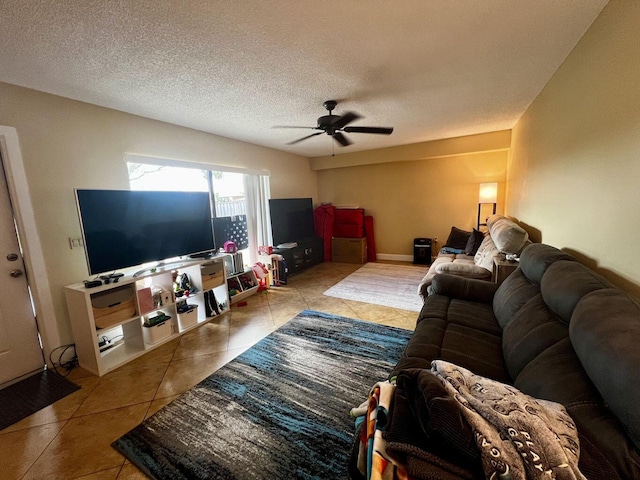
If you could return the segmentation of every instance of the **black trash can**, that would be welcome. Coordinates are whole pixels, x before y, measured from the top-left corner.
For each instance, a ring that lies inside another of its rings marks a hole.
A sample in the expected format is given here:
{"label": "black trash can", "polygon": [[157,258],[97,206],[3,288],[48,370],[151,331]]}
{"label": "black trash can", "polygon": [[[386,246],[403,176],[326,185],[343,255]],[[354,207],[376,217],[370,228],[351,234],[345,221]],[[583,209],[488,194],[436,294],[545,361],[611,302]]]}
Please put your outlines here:
{"label": "black trash can", "polygon": [[416,264],[431,265],[432,247],[432,240],[429,238],[414,238],[414,258],[413,263]]}

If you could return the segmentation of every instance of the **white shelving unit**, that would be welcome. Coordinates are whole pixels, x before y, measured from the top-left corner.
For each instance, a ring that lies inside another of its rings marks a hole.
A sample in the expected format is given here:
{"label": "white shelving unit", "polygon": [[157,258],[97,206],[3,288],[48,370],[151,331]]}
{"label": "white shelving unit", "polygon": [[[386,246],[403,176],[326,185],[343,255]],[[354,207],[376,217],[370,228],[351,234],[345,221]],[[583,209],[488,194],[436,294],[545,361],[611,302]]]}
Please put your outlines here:
{"label": "white shelving unit", "polygon": [[229,276],[227,279],[228,292],[230,297],[231,303],[236,303],[256,293],[259,287],[257,279],[253,270],[247,270],[247,271]]}
{"label": "white shelving unit", "polygon": [[233,256],[229,256],[225,259],[227,275],[226,281],[228,293],[231,303],[236,303],[256,293],[259,287],[259,283],[253,270],[250,269],[243,271],[232,273],[238,262],[234,261]]}
{"label": "white shelving unit", "polygon": [[[220,315],[230,307],[224,266],[225,254],[213,258],[178,262],[139,274],[132,269],[124,271],[118,282],[88,289],[81,283],[65,286],[65,293],[75,344],[80,366],[96,375],[101,376],[219,315],[214,312],[208,317],[205,303],[213,298],[205,291],[213,291]],[[175,275],[188,274],[195,291],[176,299],[173,286]],[[162,312],[171,318],[159,327],[144,327],[145,319],[155,317]],[[179,306],[185,302],[198,307],[187,314],[179,314]],[[155,328],[154,332],[143,332],[147,328]],[[179,323],[178,315],[184,315]]]}

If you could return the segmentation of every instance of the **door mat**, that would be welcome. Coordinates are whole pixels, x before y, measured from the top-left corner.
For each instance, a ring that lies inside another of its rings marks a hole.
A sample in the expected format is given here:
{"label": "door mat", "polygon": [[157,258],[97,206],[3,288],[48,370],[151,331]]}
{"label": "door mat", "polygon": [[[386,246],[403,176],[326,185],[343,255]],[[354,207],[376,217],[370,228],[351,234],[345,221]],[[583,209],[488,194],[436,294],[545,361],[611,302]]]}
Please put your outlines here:
{"label": "door mat", "polygon": [[43,371],[0,390],[0,430],[5,428],[19,421],[81,388],[63,377],[50,370]]}

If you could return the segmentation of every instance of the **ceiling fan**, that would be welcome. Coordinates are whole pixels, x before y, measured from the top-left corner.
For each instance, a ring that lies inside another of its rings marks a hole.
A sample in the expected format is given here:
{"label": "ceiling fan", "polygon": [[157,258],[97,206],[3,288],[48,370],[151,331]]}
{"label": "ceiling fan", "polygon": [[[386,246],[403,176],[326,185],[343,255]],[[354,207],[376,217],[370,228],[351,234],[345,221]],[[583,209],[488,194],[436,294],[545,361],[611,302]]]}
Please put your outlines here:
{"label": "ceiling fan", "polygon": [[334,100],[327,100],[322,104],[329,112],[329,114],[317,118],[317,127],[286,126],[275,126],[272,128],[302,128],[320,130],[320,131],[290,142],[286,145],[292,145],[312,137],[325,133],[331,136],[342,146],[347,146],[353,143],[349,139],[342,134],[342,132],[349,133],[358,133],[381,134],[388,135],[393,132],[393,127],[379,127],[347,126],[352,122],[363,117],[353,112],[347,112],[341,116],[331,114],[338,102]]}

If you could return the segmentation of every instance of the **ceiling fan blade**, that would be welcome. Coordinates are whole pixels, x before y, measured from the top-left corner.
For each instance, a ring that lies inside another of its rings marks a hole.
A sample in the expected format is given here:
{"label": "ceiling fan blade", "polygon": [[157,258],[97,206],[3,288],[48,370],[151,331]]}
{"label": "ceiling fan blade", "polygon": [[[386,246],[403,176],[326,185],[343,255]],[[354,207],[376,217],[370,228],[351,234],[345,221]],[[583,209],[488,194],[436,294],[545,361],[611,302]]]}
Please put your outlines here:
{"label": "ceiling fan blade", "polygon": [[287,143],[287,145],[292,145],[307,139],[317,135],[323,134],[324,132],[320,131],[322,132],[317,132],[310,135],[306,136],[294,141]]}
{"label": "ceiling fan blade", "polygon": [[296,126],[289,126],[281,125],[278,125],[270,127],[273,128],[284,128],[289,129],[289,128],[308,129],[317,129],[317,127]]}
{"label": "ceiling fan blade", "polygon": [[345,147],[351,144],[352,144],[352,142],[339,132],[335,132],[332,136],[338,143]]}
{"label": "ceiling fan blade", "polygon": [[345,114],[337,118],[331,125],[335,130],[341,129],[348,124],[362,117],[354,112],[346,112]]}
{"label": "ceiling fan blade", "polygon": [[347,127],[343,128],[343,131],[349,133],[364,133],[381,134],[390,135],[393,131],[393,127],[359,127],[355,126],[353,127]]}

